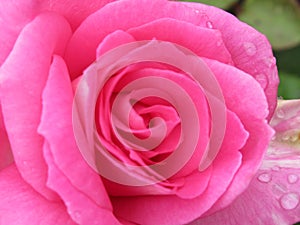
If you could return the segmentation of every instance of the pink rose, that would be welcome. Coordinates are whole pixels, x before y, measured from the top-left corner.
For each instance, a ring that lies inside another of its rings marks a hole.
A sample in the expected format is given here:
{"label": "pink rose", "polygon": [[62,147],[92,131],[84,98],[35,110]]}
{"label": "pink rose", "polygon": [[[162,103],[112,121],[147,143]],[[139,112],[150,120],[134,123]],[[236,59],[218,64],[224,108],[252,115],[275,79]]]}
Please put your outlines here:
{"label": "pink rose", "polygon": [[[244,199],[250,202],[253,195],[258,202],[263,193],[255,188],[259,183],[256,176],[274,131],[268,123],[275,109],[278,80],[276,65],[269,43],[263,35],[220,9],[200,4],[159,0],[83,1],[27,1],[0,3],[0,105],[1,109],[0,118],[0,224],[185,224],[193,221],[197,224],[215,224],[214,220],[227,224],[236,224],[246,219],[246,223],[265,224],[273,220],[272,224],[291,223],[299,220],[298,191],[293,192],[294,207],[284,208],[277,207],[276,215],[258,215],[257,221],[253,212],[239,211],[237,207],[243,207]],[[266,210],[275,210],[266,203]],[[288,169],[279,174],[289,173]]]}

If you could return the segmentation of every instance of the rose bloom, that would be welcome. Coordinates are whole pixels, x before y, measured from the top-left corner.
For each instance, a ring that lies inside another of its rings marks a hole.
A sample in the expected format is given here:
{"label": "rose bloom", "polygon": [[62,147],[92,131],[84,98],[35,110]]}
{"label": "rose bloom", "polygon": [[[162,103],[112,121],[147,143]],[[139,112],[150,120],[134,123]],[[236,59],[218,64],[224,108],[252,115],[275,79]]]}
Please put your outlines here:
{"label": "rose bloom", "polygon": [[[201,4],[159,0],[130,0],[40,1],[0,1],[0,224],[110,224],[261,224],[274,225],[291,224],[300,220],[299,191],[299,127],[300,107],[298,101],[282,106],[276,113],[271,127],[269,123],[276,109],[278,80],[276,64],[269,43],[263,35],[231,15],[217,8]],[[266,155],[267,149],[275,131],[277,132]]]}

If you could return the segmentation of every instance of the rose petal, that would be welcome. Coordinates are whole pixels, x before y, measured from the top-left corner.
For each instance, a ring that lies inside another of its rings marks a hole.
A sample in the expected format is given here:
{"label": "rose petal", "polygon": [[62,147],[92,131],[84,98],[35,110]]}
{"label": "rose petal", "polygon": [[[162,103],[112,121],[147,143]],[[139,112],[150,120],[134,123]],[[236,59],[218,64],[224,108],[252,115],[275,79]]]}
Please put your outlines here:
{"label": "rose petal", "polygon": [[73,93],[70,80],[66,66],[62,58],[56,55],[55,55],[52,62],[47,83],[43,93],[43,109],[40,126],[39,126],[38,131],[45,139],[49,144],[50,151],[57,166],[69,180],[73,186],[86,195],[93,201],[99,205],[111,210],[111,205],[100,177],[85,161],[78,148],[74,137],[72,123],[72,113]]}
{"label": "rose petal", "polygon": [[34,225],[45,224],[49,224],[68,225],[75,224],[71,219],[67,213],[65,206],[62,202],[52,202],[47,200],[33,189],[33,188],[24,181],[20,175],[15,165],[11,165],[0,172],[0,223],[3,224],[15,225],[30,224]]}
{"label": "rose petal", "polygon": [[278,102],[278,106],[276,110],[276,113],[272,119],[270,123],[277,133],[283,133],[291,131],[299,130],[300,128],[300,100],[279,100]]}
{"label": "rose petal", "polygon": [[[230,52],[237,67],[254,76],[260,83],[263,88],[264,86],[269,105],[269,114],[268,119],[270,119],[276,107],[277,95],[277,89],[279,81],[276,66],[270,45],[266,38],[261,34],[246,24],[241,22],[231,15],[216,8],[197,3],[169,2],[165,1],[143,0],[136,2],[127,0],[123,1],[118,1],[108,5],[87,18],[81,25],[72,38],[66,54],[67,63],[70,67],[71,74],[74,78],[81,74],[83,69],[95,60],[94,53],[97,46],[105,36],[114,31],[119,29],[126,30],[152,21],[164,17],[172,18],[192,23],[199,26],[205,27],[209,27],[213,26],[213,28],[221,31],[224,43]],[[103,18],[110,18],[109,22]]]}
{"label": "rose petal", "polygon": [[105,37],[105,39],[101,42],[97,48],[96,55],[97,58],[101,55],[110,50],[120,45],[125,44],[136,40],[129,34],[128,33],[121,30],[118,30],[114,32]]}
{"label": "rose petal", "polygon": [[41,99],[42,91],[45,85],[53,52],[63,54],[66,43],[70,36],[71,31],[69,25],[63,17],[49,13],[45,13],[38,16],[27,26],[23,30],[19,37],[13,50],[1,68],[0,73],[0,88],[1,102],[4,120],[16,164],[23,178],[33,186],[37,190],[48,198],[54,198],[54,194],[45,186],[47,174],[46,164],[43,158],[42,153],[43,138],[37,132],[37,128],[40,121],[41,109]]}
{"label": "rose petal", "polygon": [[48,11],[55,12],[63,16],[67,19],[71,26],[74,31],[86,17],[102,7],[106,4],[114,0],[87,0],[83,1],[79,0],[69,0],[65,1],[51,0],[42,1],[28,0],[17,1],[0,1],[0,6],[0,67],[12,49],[18,36],[25,25],[29,23],[34,17],[43,12]]}
{"label": "rose petal", "polygon": [[242,22],[232,15],[226,13],[222,10],[215,7],[208,7],[205,5],[197,3],[183,3],[173,2],[173,4],[182,5],[186,5],[207,15],[209,20],[214,28],[220,30],[225,44],[232,57],[235,66],[240,69],[253,76],[261,85],[264,89],[269,105],[269,112],[268,119],[270,120],[276,107],[277,97],[277,88],[279,83],[279,79],[277,73],[276,61],[273,55],[271,46],[265,36],[260,33],[253,28]]}
{"label": "rose petal", "polygon": [[[265,160],[263,166],[259,171],[257,175],[250,184],[247,190],[243,193],[232,203],[228,207],[205,218],[200,219],[190,224],[193,225],[205,225],[216,224],[233,225],[242,223],[247,224],[254,224],[261,225],[270,224],[274,225],[293,224],[300,221],[300,158],[299,153],[295,152],[294,153],[297,158],[297,162],[293,162],[294,167],[287,168],[284,157],[277,159],[273,167],[269,167],[268,159]],[[281,148],[276,151],[280,152]],[[280,168],[276,166],[283,166]]]}
{"label": "rose petal", "polygon": [[215,211],[230,204],[233,199],[246,189],[259,167],[270,140],[273,134],[273,131],[267,123],[265,118],[268,114],[266,98],[260,85],[249,75],[231,66],[220,63],[216,61],[206,60],[206,61],[216,76],[223,91],[226,104],[229,109],[237,114],[246,129],[249,133],[249,138],[246,144],[241,151],[243,157],[243,161],[242,165],[224,196],[221,198],[209,212],[210,213]]}
{"label": "rose petal", "polygon": [[[132,67],[132,71],[126,70],[127,73],[122,76],[115,89],[115,91],[119,91],[125,86],[135,80],[145,77],[149,76],[165,78],[174,82],[184,89],[194,103],[197,109],[199,115],[199,123],[201,127],[201,131],[200,133],[201,137],[196,150],[193,156],[189,161],[174,177],[181,177],[191,173],[199,166],[199,162],[202,156],[203,152],[206,147],[208,140],[209,130],[210,124],[208,123],[209,119],[209,115],[208,108],[204,93],[202,91],[199,86],[188,77],[180,73],[175,72],[170,70],[166,70],[150,68],[144,68]],[[180,133],[176,131],[166,138],[166,143],[161,143],[166,146],[169,141],[171,147],[176,147],[177,143],[177,139]],[[159,87],[163,89],[162,85],[158,85],[154,80],[152,85]],[[151,156],[152,153],[144,152],[145,156]],[[112,87],[110,84],[108,88]],[[152,92],[155,93],[155,90]]]}
{"label": "rose petal", "polygon": [[[222,146],[221,150],[211,166],[213,170],[209,184],[204,193],[198,197],[192,199],[186,200],[173,196],[144,196],[132,198],[124,198],[112,197],[112,201],[115,212],[115,214],[130,221],[140,224],[185,224],[202,215],[224,192],[230,183],[241,162],[241,155],[238,150],[244,145],[247,135],[238,119],[233,113],[229,113],[228,122],[233,129],[228,129],[226,133],[225,141],[227,144]],[[189,181],[187,185],[192,185],[192,181]],[[236,140],[235,138],[230,138],[236,136],[240,137]],[[243,132],[243,138],[239,135]],[[182,194],[186,194],[183,191]]]}
{"label": "rose petal", "polygon": [[138,1],[124,0],[122,1],[117,1],[107,5],[88,17],[80,26],[76,31],[71,40],[66,53],[66,62],[69,67],[72,78],[75,78],[82,73],[83,69],[85,68],[95,60],[95,51],[100,42],[109,34],[117,30],[123,30],[125,31],[131,28],[136,27],[160,18],[172,18],[195,24],[203,27],[207,27],[206,24],[208,17],[204,14],[195,13],[193,8],[187,7],[183,4],[173,4],[172,2],[157,0],[140,0]]}
{"label": "rose petal", "polygon": [[4,61],[11,51],[16,40],[19,34],[23,28],[27,23],[31,21],[38,12],[39,7],[37,1],[27,0],[22,1],[1,1],[0,4],[0,50],[1,48],[0,55],[0,67]]}
{"label": "rose petal", "polygon": [[49,144],[45,141],[44,148],[44,155],[48,165],[49,170],[48,171],[49,175],[48,178],[47,185],[57,192],[61,197],[65,203],[69,214],[76,223],[81,224],[91,224],[100,225],[104,224],[121,225],[113,214],[111,208],[110,210],[110,205],[105,206],[101,206],[97,204],[93,201],[85,194],[80,191],[75,187],[72,184],[65,176],[57,167],[54,161],[50,148]]}
{"label": "rose petal", "polygon": [[222,34],[217,30],[210,29],[201,27],[187,22],[180,21],[175,19],[167,18],[162,18],[138,27],[132,28],[128,30],[128,33],[132,35],[136,40],[150,40],[154,38],[160,40],[167,41],[181,45],[189,49],[195,53],[200,56],[217,60],[226,63],[232,63],[231,57],[223,42],[222,38]]}
{"label": "rose petal", "polygon": [[79,0],[66,0],[62,1],[58,0],[48,0],[44,1],[41,1],[41,7],[40,5],[41,11],[52,11],[64,16],[69,22],[73,30],[77,30],[76,29],[85,18],[107,4],[114,1],[115,0],[83,0],[85,1]]}

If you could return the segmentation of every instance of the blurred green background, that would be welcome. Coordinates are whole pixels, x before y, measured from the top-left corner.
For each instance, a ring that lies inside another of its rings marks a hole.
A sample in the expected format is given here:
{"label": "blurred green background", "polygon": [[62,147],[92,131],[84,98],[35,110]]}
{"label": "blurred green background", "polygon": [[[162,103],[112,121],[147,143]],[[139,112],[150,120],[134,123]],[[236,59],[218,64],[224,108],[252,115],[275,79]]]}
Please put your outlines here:
{"label": "blurred green background", "polygon": [[300,0],[183,0],[181,1],[199,2],[216,6],[225,10],[233,14],[243,21],[252,26],[267,36],[272,45],[274,54],[277,60],[277,64],[280,78],[280,82],[278,96],[284,99],[293,99],[297,98],[300,99]]}

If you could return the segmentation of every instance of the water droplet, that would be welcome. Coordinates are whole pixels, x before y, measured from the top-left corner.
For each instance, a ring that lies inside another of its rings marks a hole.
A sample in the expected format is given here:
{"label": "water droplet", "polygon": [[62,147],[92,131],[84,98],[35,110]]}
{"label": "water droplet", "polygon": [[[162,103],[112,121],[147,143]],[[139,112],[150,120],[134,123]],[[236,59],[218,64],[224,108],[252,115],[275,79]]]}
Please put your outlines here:
{"label": "water droplet", "polygon": [[207,21],[206,24],[207,27],[211,29],[213,28],[213,25],[211,21]]}
{"label": "water droplet", "polygon": [[198,14],[199,14],[200,11],[195,9],[194,12]]}
{"label": "water droplet", "polygon": [[280,167],[279,166],[275,166],[271,169],[274,171],[279,171],[280,169]]}
{"label": "water droplet", "polygon": [[255,76],[255,78],[260,84],[263,89],[265,89],[268,83],[267,78],[264,74],[259,74]]}
{"label": "water droplet", "polygon": [[293,184],[297,182],[299,178],[298,177],[296,174],[289,174],[288,177],[288,182],[291,184]]}
{"label": "water droplet", "polygon": [[271,177],[270,174],[266,173],[263,173],[259,175],[257,179],[261,182],[266,183],[270,182],[271,181]]}
{"label": "water droplet", "polygon": [[278,109],[276,113],[277,117],[282,119],[283,117],[284,119],[285,114],[283,110],[282,109]]}
{"label": "water droplet", "polygon": [[296,208],[299,203],[299,198],[298,194],[294,193],[289,193],[285,194],[281,197],[280,202],[280,203],[282,207],[283,208],[287,210],[291,210]]}
{"label": "water droplet", "polygon": [[264,60],[266,64],[268,67],[272,67],[272,66],[276,65],[276,58],[275,57],[271,57],[269,58],[265,58]]}
{"label": "water droplet", "polygon": [[246,42],[243,44],[245,51],[246,49],[246,53],[250,56],[254,56],[252,55],[256,54],[257,48],[256,50],[256,46],[252,43],[250,42]]}

